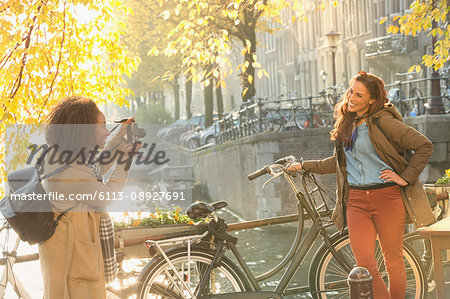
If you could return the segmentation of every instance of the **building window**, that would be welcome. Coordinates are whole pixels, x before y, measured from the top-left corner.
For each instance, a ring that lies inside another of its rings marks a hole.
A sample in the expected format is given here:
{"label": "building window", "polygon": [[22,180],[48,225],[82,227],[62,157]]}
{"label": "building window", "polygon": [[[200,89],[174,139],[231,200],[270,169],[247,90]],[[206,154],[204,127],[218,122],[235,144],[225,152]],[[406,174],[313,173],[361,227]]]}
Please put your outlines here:
{"label": "building window", "polygon": [[399,13],[400,11],[400,1],[391,1],[392,9],[392,13]]}
{"label": "building window", "polygon": [[[345,18],[344,22],[345,24],[344,29],[345,27],[344,33],[344,37],[349,37],[350,35],[350,29],[351,23],[350,19],[352,18]],[[344,14],[349,12],[349,3],[347,2],[345,2],[344,7]]]}
{"label": "building window", "polygon": [[351,13],[350,17],[351,21],[351,35],[353,36],[358,34],[356,16],[356,4],[354,0],[352,0],[350,4]]}
{"label": "building window", "polygon": [[378,22],[379,16],[378,9],[378,5],[379,4],[375,3],[373,5],[373,21],[372,32],[373,37],[379,37],[379,29],[378,31],[379,26]]}
{"label": "building window", "polygon": [[371,20],[373,20],[371,13],[371,2],[369,0],[365,0],[365,8],[363,8],[365,12],[365,17],[364,21],[366,22],[366,32],[369,32],[371,29]]}

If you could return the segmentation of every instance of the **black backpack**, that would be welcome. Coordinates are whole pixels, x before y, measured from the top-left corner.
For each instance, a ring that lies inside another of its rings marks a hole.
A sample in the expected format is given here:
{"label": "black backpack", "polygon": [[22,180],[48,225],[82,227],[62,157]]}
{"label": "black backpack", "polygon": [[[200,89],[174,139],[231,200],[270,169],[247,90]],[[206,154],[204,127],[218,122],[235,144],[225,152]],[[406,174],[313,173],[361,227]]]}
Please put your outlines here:
{"label": "black backpack", "polygon": [[[61,212],[55,220],[54,213],[49,198],[43,199],[47,193],[41,183],[45,179],[63,171],[69,167],[69,165],[62,166],[42,177],[40,171],[41,167],[38,163],[35,167],[31,167],[11,172],[8,177],[8,183],[12,193],[0,201],[0,211],[14,230],[22,240],[27,242],[31,245],[38,243],[42,243],[49,239],[53,234],[59,221],[66,212]],[[37,201],[37,197],[42,198]]]}

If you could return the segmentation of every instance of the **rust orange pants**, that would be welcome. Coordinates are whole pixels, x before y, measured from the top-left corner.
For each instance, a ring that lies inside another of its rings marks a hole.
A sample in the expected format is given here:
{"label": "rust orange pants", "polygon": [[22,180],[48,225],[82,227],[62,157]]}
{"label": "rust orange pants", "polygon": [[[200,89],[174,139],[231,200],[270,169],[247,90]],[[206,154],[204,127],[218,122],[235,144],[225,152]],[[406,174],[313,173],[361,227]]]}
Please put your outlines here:
{"label": "rust orange pants", "polygon": [[[350,243],[358,266],[364,267],[369,270],[373,278],[374,299],[400,299],[405,297],[406,289],[406,274],[403,259],[402,247],[406,213],[404,208],[399,185],[384,188],[369,190],[364,190],[350,189],[347,210],[347,218]],[[377,236],[380,242],[386,265],[387,271],[389,275],[389,290],[381,277],[377,267],[377,263],[375,257],[375,247]]]}

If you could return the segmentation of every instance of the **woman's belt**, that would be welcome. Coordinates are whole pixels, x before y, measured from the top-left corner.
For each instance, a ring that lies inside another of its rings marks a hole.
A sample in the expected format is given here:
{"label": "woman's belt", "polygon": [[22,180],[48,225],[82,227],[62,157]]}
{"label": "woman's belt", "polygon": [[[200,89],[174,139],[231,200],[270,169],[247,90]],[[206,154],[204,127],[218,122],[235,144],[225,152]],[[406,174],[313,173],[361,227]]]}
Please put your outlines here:
{"label": "woman's belt", "polygon": [[389,187],[397,185],[396,183],[392,182],[388,183],[378,184],[368,186],[364,186],[352,185],[349,186],[350,189],[363,190],[369,190],[380,189]]}

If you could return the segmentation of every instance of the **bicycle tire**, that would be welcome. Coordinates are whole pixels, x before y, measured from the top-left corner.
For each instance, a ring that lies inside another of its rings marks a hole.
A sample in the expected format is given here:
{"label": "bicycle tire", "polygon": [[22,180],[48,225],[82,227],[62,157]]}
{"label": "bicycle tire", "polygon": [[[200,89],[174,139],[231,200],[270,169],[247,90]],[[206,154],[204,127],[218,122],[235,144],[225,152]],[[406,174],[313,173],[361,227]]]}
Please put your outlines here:
{"label": "bicycle tire", "polygon": [[279,111],[273,110],[272,111],[271,109],[266,111],[264,122],[266,130],[276,132],[281,131],[284,126],[284,119],[280,113]]}
{"label": "bicycle tire", "polygon": [[310,121],[308,116],[308,112],[303,108],[299,107],[300,108],[296,108],[294,114],[296,127],[301,130],[305,129],[309,127]]}
{"label": "bicycle tire", "polygon": [[423,94],[421,90],[419,88],[415,87],[411,92],[410,98],[413,99],[418,99],[418,100],[414,102],[417,104],[417,115],[424,115],[426,112],[425,104],[424,103],[425,99],[423,98]]}
{"label": "bicycle tire", "polygon": [[[311,264],[309,274],[309,282],[311,293],[313,298],[349,298],[349,288],[347,284],[348,273],[343,269],[339,265],[329,250],[324,244],[316,253]],[[428,290],[427,285],[427,278],[420,259],[408,243],[404,241],[403,251],[405,264],[407,275],[407,289],[406,298],[410,298],[421,299],[425,298]],[[343,234],[337,233],[331,237],[331,242],[333,246],[347,261],[351,265],[356,265],[350,246],[349,238],[347,233]],[[382,277],[387,280],[387,273],[381,251],[377,241],[376,252],[376,257]]]}
{"label": "bicycle tire", "polygon": [[[144,268],[138,277],[137,292],[137,298],[143,299],[154,298],[186,298],[188,292],[181,294],[177,288],[172,282],[170,277],[166,276],[172,271],[167,262],[162,256],[157,256],[149,263]],[[199,281],[199,277],[202,270],[206,270],[206,266],[212,262],[215,252],[205,248],[191,248],[190,263],[190,269],[188,275],[187,264],[187,247],[176,247],[165,252],[170,260],[181,274],[184,280],[190,278],[190,286],[193,293]],[[248,280],[241,271],[231,260],[224,256],[222,260],[218,266],[212,270],[210,290],[210,294],[219,294],[244,291],[248,291],[251,289]]]}
{"label": "bicycle tire", "polygon": [[[428,292],[433,292],[436,286],[434,278],[434,259],[432,253],[431,241],[429,237],[422,236],[418,231],[415,231],[406,235],[405,236],[405,242],[408,242],[420,258],[424,269],[426,273],[427,277],[428,287]],[[449,266],[448,262],[443,264],[448,267]],[[443,258],[447,256],[443,253]]]}

